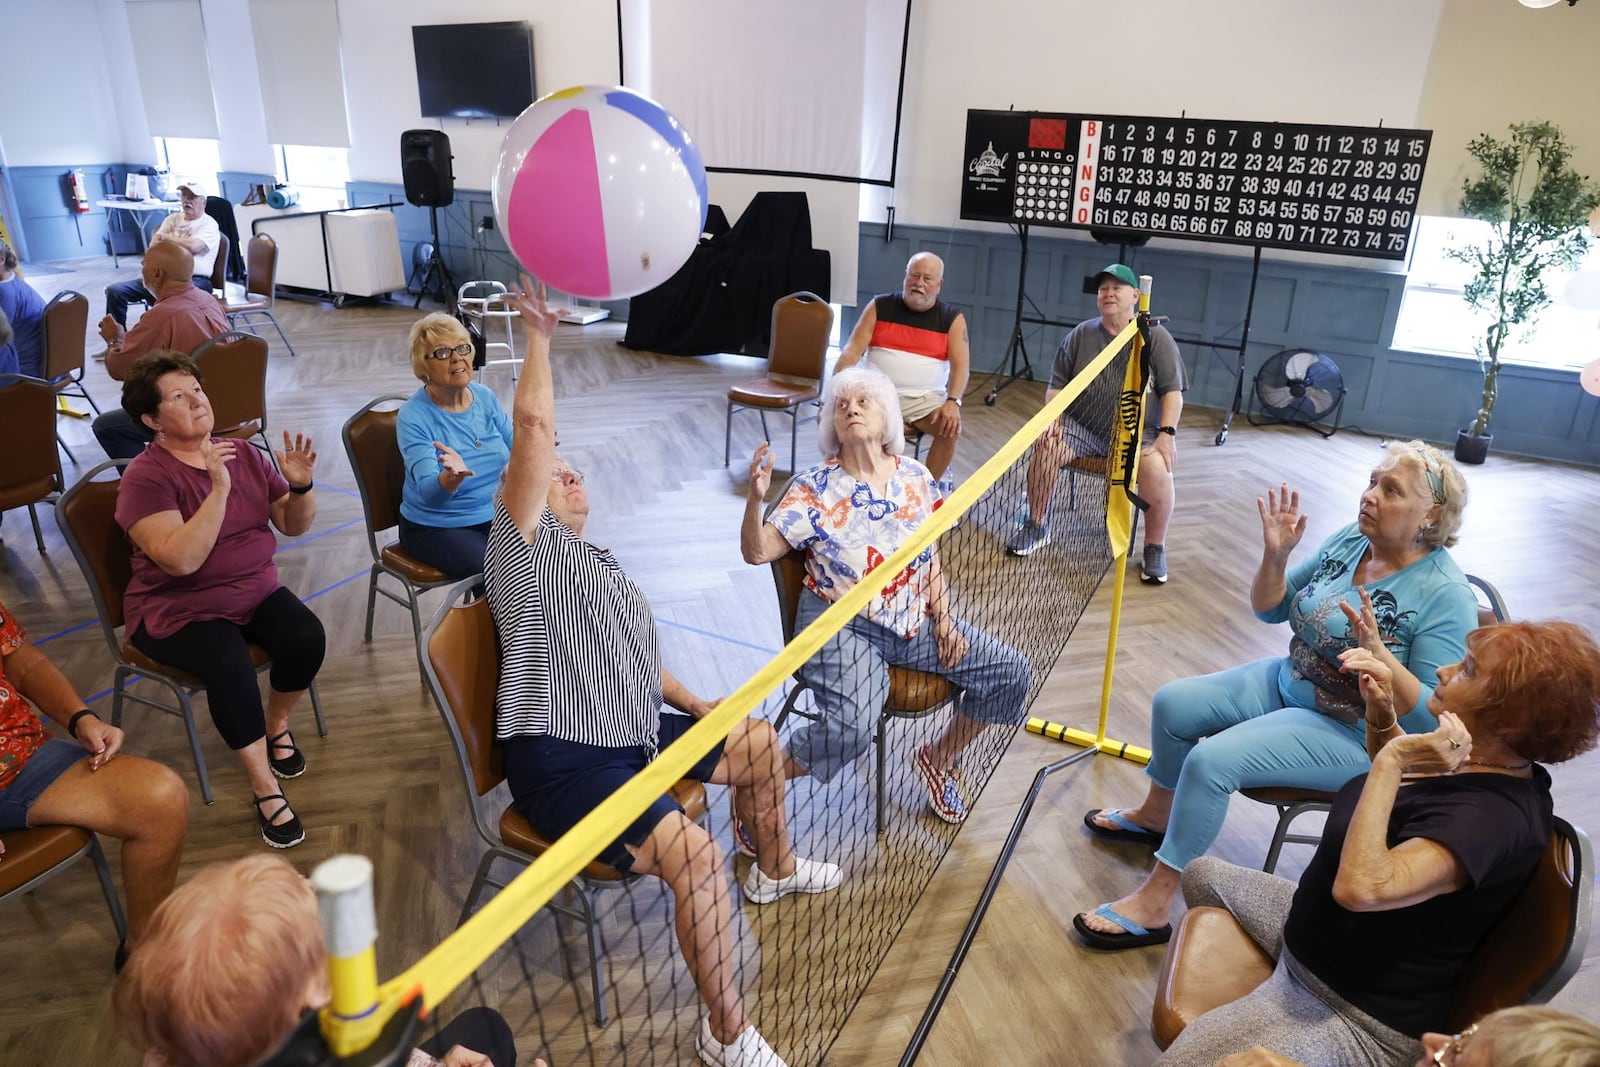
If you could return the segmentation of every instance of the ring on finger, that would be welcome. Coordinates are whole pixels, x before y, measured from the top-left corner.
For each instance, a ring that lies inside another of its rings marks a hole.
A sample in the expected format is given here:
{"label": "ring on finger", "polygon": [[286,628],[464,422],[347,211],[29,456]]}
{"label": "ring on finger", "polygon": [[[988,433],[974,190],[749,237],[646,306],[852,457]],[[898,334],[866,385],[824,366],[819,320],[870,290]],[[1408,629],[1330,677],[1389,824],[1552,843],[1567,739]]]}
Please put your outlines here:
{"label": "ring on finger", "polygon": [[1449,742],[1453,750],[1462,748],[1462,742],[1450,737]]}

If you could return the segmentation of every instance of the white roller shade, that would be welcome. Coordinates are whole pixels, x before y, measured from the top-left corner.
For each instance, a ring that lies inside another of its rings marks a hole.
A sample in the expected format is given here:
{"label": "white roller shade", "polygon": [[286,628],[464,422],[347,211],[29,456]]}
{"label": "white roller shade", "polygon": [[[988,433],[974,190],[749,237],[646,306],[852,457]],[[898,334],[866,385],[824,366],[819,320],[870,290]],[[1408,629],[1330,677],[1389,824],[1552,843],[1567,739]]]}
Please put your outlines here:
{"label": "white roller shade", "polygon": [[161,137],[217,139],[219,133],[206,50],[200,0],[139,0],[126,5],[137,71],[150,134]]}
{"label": "white roller shade", "polygon": [[882,182],[890,181],[907,0],[814,0],[806,5],[757,3],[741,0],[622,0],[621,15],[625,84],[657,100],[678,118],[698,144],[708,167]]}
{"label": "white roller shade", "polygon": [[350,144],[340,47],[336,0],[250,0],[250,10],[268,139],[273,144],[348,148]]}

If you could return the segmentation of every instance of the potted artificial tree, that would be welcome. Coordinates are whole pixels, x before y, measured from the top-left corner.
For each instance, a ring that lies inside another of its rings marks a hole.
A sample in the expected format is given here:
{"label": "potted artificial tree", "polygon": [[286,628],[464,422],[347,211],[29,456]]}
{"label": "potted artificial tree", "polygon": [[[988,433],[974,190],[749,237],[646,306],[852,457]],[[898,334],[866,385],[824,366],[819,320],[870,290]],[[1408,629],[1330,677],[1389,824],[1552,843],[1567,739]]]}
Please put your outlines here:
{"label": "potted artificial tree", "polygon": [[1544,283],[1548,272],[1574,266],[1587,250],[1586,218],[1600,201],[1600,187],[1570,168],[1571,149],[1559,128],[1548,122],[1512,124],[1503,140],[1484,133],[1470,143],[1467,151],[1482,173],[1464,183],[1460,209],[1462,216],[1493,223],[1493,231],[1484,241],[1449,251],[1449,255],[1476,271],[1462,292],[1467,304],[1490,319],[1475,351],[1484,377],[1480,408],[1470,428],[1459,431],[1454,455],[1464,463],[1483,463],[1493,438],[1488,429],[1496,398],[1502,350],[1513,331],[1529,328],[1551,300]]}

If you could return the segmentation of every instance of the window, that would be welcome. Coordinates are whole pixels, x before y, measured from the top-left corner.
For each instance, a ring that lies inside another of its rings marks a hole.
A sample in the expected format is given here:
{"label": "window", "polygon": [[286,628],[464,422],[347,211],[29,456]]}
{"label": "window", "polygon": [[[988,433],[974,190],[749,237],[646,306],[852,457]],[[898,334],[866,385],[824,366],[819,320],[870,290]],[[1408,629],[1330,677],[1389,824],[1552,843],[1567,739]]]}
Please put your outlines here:
{"label": "window", "polygon": [[[1392,347],[1408,350],[1472,356],[1490,321],[1487,315],[1469,309],[1461,295],[1472,269],[1446,255],[1447,249],[1480,240],[1490,231],[1492,225],[1476,220],[1421,216],[1418,223],[1407,284]],[[1533,328],[1514,332],[1502,354],[1502,361],[1558,368],[1577,368],[1600,356],[1600,292],[1600,243],[1592,243],[1587,256],[1576,270],[1553,272],[1545,280],[1554,302],[1539,313]]]}
{"label": "window", "polygon": [[300,193],[298,207],[312,211],[346,207],[346,184],[349,179],[348,149],[310,146],[276,145],[278,180],[290,185]]}
{"label": "window", "polygon": [[155,155],[159,167],[170,172],[174,185],[184,179],[193,179],[205,182],[211,195],[219,195],[218,178],[220,167],[218,141],[214,139],[159,137],[154,139]]}

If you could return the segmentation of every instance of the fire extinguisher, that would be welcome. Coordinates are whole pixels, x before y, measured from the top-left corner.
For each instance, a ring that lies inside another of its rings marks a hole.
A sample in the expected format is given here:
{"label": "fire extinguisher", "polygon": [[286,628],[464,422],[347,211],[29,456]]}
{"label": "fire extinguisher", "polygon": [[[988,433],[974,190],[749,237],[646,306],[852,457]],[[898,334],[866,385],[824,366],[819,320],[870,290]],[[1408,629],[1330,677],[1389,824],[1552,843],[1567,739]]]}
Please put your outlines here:
{"label": "fire extinguisher", "polygon": [[88,213],[90,209],[86,179],[84,173],[81,169],[74,169],[69,174],[69,187],[72,201],[71,206],[78,213]]}

